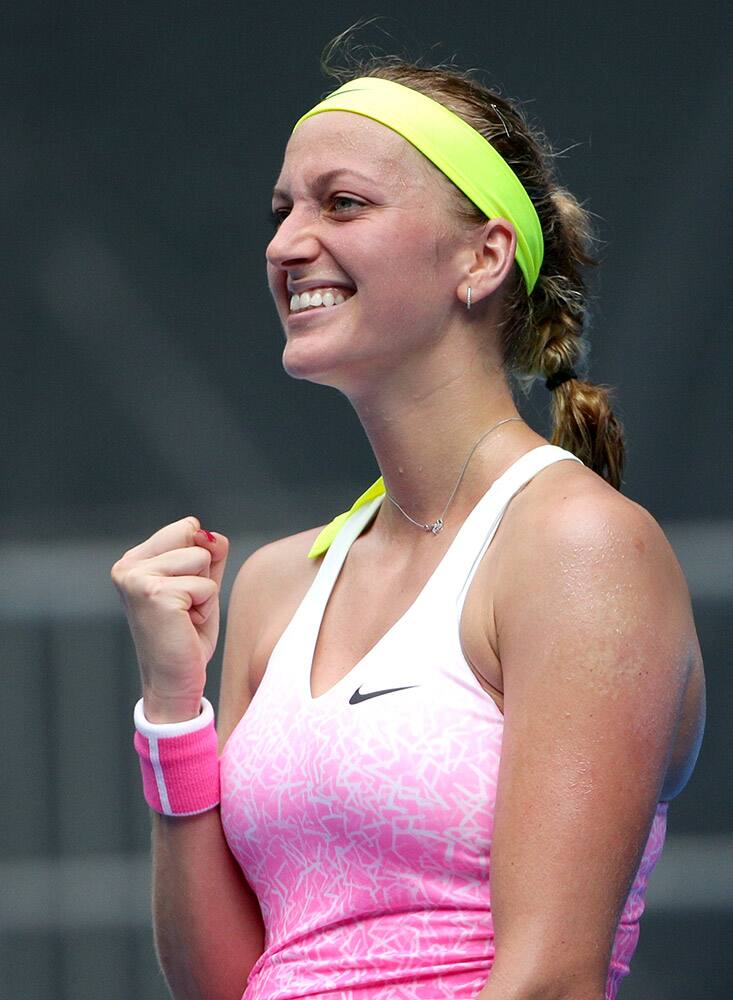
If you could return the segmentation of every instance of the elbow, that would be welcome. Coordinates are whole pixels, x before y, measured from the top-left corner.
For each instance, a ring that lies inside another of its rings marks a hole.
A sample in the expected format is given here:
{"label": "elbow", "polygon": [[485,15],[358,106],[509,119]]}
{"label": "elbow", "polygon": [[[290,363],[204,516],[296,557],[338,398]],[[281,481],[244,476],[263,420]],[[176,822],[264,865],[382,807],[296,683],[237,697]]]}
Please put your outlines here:
{"label": "elbow", "polygon": [[485,988],[478,995],[476,1000],[605,1000],[605,979],[599,980],[598,974],[589,974],[578,972],[557,972],[551,969],[533,970],[523,967],[521,959],[509,964],[509,969],[504,965],[495,964]]}
{"label": "elbow", "polygon": [[172,1000],[240,1000],[246,988],[247,972],[234,974],[223,962],[207,960],[176,937],[174,933],[168,934],[157,924],[154,929],[154,945],[159,967],[165,980]]}
{"label": "elbow", "polygon": [[597,986],[582,987],[577,984],[570,984],[563,986],[546,980],[532,985],[526,985],[509,982],[498,987],[495,981],[490,981],[484,989],[477,995],[476,1000],[606,1000],[605,988],[599,990]]}

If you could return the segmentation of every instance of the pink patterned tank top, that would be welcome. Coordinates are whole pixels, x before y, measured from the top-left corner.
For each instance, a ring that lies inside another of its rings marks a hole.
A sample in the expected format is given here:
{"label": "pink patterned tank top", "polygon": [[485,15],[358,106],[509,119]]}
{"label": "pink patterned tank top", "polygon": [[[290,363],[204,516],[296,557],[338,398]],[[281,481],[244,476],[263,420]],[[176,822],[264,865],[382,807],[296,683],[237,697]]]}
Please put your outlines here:
{"label": "pink patterned tank top", "polygon": [[[311,697],[310,668],[325,606],[352,543],[376,513],[383,494],[356,510],[346,521],[326,553],[314,581],[274,649],[254,698],[224,747],[221,758],[221,818],[228,845],[259,900],[266,931],[264,952],[251,970],[242,1000],[449,1000],[474,1000],[489,978],[494,956],[490,882],[493,817],[504,720],[498,706],[480,685],[463,656],[458,628],[467,589],[513,495],[539,471],[557,460],[580,460],[562,448],[545,444],[521,456],[491,486],[465,520],[450,547],[410,608],[348,673],[321,697]],[[606,989],[606,1000],[613,1000],[636,947],[647,881],[663,847],[668,804],[660,803],[616,932]]]}

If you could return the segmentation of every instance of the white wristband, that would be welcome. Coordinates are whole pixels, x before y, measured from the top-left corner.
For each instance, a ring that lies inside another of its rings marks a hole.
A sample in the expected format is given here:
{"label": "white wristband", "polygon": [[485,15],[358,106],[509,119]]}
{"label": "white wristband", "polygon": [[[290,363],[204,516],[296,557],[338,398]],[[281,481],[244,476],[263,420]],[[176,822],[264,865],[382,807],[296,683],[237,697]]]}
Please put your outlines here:
{"label": "white wristband", "polygon": [[147,737],[170,737],[189,734],[205,728],[214,718],[214,708],[207,698],[202,697],[201,702],[200,714],[193,719],[170,723],[151,723],[144,714],[144,698],[140,699],[135,706],[134,713],[134,723],[138,732]]}

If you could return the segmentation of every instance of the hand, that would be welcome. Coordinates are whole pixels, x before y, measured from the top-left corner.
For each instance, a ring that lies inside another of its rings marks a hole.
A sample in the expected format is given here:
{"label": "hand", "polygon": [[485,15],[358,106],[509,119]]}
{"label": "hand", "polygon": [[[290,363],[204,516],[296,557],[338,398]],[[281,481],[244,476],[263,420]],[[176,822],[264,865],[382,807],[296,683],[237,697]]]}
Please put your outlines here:
{"label": "hand", "polygon": [[150,722],[182,721],[198,715],[206,678],[206,667],[216,647],[220,620],[219,593],[229,546],[228,539],[219,533],[210,541],[196,517],[190,516],[162,528],[145,541],[126,552],[112,567],[111,578],[121,596],[134,642],[141,673],[145,713]]}

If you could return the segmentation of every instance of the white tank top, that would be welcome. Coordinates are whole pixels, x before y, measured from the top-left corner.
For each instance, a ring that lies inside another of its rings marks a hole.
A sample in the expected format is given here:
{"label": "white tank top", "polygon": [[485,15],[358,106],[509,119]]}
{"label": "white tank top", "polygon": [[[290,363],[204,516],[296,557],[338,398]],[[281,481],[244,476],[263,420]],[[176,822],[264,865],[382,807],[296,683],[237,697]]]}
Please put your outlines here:
{"label": "white tank top", "polygon": [[[325,555],[312,584],[272,652],[265,674],[248,708],[224,747],[221,759],[221,816],[226,839],[259,901],[266,929],[265,949],[250,973],[244,1000],[288,1000],[325,995],[342,1000],[418,1000],[425,997],[475,998],[488,978],[494,957],[490,888],[491,840],[504,719],[497,705],[480,684],[463,656],[458,627],[468,587],[512,497],[540,470],[559,460],[581,461],[564,449],[546,444],[523,454],[495,481],[474,507],[413,604],[346,675],[317,699],[310,695],[310,670],[324,610],[350,547],[379,509],[384,493],[363,505],[346,520]],[[612,1000],[636,945],[646,881],[662,848],[667,804],[659,808],[616,935],[605,996]]]}

